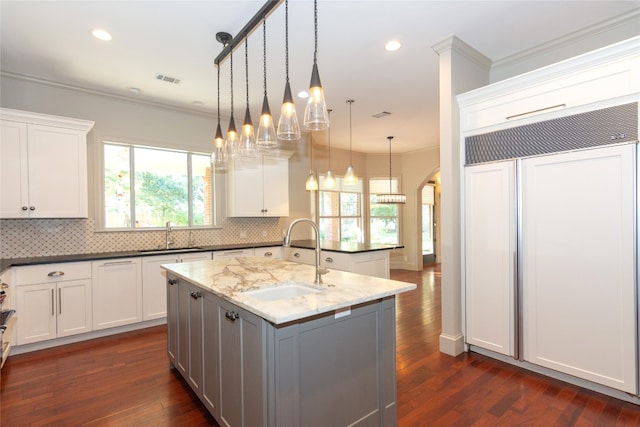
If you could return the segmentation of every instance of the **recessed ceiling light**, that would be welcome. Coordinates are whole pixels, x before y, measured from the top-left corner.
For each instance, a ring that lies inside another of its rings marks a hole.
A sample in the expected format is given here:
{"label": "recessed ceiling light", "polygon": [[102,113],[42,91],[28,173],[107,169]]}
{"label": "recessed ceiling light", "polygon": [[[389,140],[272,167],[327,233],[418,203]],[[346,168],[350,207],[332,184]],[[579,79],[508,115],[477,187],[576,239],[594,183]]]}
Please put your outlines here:
{"label": "recessed ceiling light", "polygon": [[304,91],[299,91],[297,95],[300,99],[301,98],[305,99],[309,97],[309,96],[308,92]]}
{"label": "recessed ceiling light", "polygon": [[95,29],[91,31],[91,34],[96,38],[105,41],[109,41],[113,38],[112,37],[110,33],[103,29]]}
{"label": "recessed ceiling light", "polygon": [[390,52],[399,50],[401,47],[402,46],[400,42],[396,40],[390,40],[392,41],[388,41],[385,45],[385,50]]}

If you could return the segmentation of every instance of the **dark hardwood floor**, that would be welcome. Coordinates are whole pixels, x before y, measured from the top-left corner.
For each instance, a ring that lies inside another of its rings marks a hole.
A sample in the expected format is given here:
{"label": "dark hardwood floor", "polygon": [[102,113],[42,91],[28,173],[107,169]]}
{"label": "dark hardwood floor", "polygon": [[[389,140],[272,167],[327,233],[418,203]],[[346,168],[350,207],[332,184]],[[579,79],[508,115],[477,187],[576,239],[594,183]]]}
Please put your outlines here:
{"label": "dark hardwood floor", "polygon": [[[640,407],[552,379],[476,354],[464,354],[454,358],[438,351],[438,337],[440,333],[440,274],[438,265],[425,267],[423,272],[392,270],[392,278],[419,284],[417,290],[400,295],[397,300],[397,361],[398,427],[431,426],[640,426]],[[217,426],[214,420],[197,400],[177,374],[170,369],[166,355],[166,327],[155,327],[144,330],[10,357],[2,371],[1,422],[4,427],[45,426]]]}

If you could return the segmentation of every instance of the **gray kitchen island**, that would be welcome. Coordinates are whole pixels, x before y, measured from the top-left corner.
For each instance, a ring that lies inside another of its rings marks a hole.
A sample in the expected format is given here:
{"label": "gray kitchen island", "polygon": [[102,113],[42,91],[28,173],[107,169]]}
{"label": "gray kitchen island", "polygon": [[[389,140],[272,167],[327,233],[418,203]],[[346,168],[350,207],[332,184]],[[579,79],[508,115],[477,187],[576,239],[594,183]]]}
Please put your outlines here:
{"label": "gray kitchen island", "polygon": [[415,289],[413,284],[334,270],[323,276],[324,284],[314,284],[315,267],[288,261],[246,257],[163,265],[167,271],[168,325],[168,354],[171,365],[175,367],[220,425],[253,427],[260,426],[285,427],[310,426],[396,426],[395,331],[395,294]]}

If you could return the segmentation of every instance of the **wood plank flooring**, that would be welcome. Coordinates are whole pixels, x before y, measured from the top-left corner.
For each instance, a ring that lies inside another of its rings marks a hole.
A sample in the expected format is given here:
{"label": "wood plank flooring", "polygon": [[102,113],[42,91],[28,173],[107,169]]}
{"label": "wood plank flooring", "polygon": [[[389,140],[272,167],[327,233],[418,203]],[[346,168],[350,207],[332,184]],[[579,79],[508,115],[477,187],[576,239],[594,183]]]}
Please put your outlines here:
{"label": "wood plank flooring", "polygon": [[[552,379],[476,354],[464,354],[454,358],[440,353],[437,346],[440,329],[440,274],[438,265],[426,266],[423,272],[392,270],[392,278],[419,284],[417,290],[400,295],[397,300],[397,382],[399,427],[435,426],[640,426],[640,407]],[[129,333],[10,357],[2,370],[1,425],[5,427],[50,426],[217,426],[214,420],[197,400],[176,372],[170,369],[166,355],[166,328],[161,326]]]}

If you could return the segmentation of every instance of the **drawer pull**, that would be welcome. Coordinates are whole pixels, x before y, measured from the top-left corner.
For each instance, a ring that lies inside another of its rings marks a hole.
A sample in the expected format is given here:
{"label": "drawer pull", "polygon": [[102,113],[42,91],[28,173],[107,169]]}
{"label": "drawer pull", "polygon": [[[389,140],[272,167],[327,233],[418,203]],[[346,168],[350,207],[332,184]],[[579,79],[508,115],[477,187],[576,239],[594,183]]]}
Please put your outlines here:
{"label": "drawer pull", "polygon": [[52,271],[47,274],[48,277],[60,277],[64,275],[65,273],[62,271]]}
{"label": "drawer pull", "polygon": [[176,279],[169,279],[168,282],[169,284],[173,286],[173,285],[177,284],[178,280]]}
{"label": "drawer pull", "polygon": [[239,318],[239,314],[234,311],[230,311],[232,312],[226,312],[225,315],[226,318],[233,322]]}
{"label": "drawer pull", "polygon": [[245,253],[244,250],[237,250],[235,251],[231,251],[223,252],[223,255],[228,255],[243,254]]}
{"label": "drawer pull", "polygon": [[130,260],[127,260],[129,261],[122,261],[110,262],[106,262],[102,265],[107,266],[121,265],[130,264],[134,261]]}
{"label": "drawer pull", "polygon": [[271,257],[273,255],[272,252],[268,251],[269,252],[265,252],[264,255],[266,257]]}
{"label": "drawer pull", "polygon": [[334,261],[332,257],[328,257],[324,260],[326,261],[324,262],[331,263]]}
{"label": "drawer pull", "polygon": [[202,296],[201,292],[197,291],[191,291],[190,294],[192,298],[197,300],[199,298]]}
{"label": "drawer pull", "polygon": [[300,253],[296,252],[294,253],[294,257],[299,258],[301,256]]}

